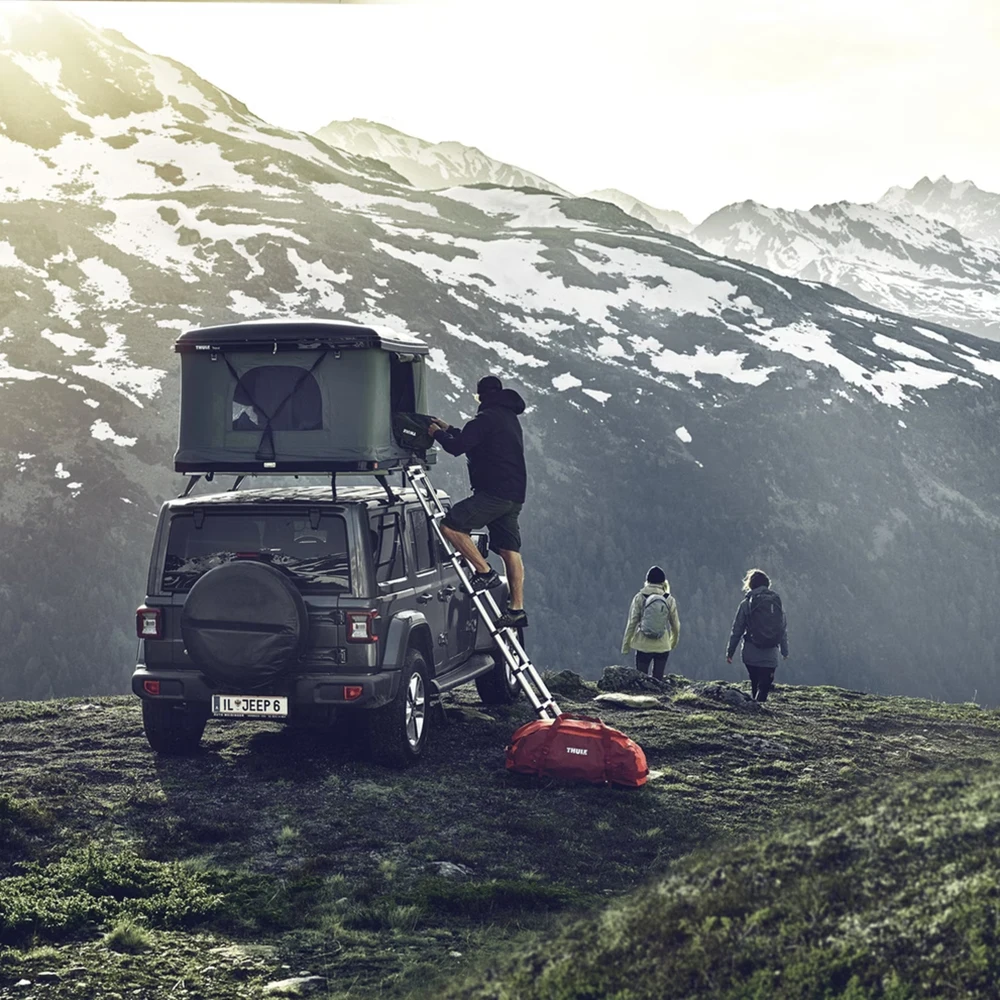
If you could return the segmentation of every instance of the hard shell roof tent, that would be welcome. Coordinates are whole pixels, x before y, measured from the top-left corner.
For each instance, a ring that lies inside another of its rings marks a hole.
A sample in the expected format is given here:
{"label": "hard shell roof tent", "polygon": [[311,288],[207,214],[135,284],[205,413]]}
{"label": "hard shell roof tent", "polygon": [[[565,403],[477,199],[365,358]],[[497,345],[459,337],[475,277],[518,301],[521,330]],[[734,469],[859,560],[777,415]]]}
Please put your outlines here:
{"label": "hard shell roof tent", "polygon": [[[175,471],[191,474],[324,474],[378,472],[400,469],[414,461],[414,453],[400,446],[391,430],[393,413],[426,413],[426,344],[412,336],[377,327],[324,319],[255,320],[191,330],[181,335],[174,345],[182,360],[179,437],[174,462]],[[415,456],[426,465],[434,460],[433,452]]]}

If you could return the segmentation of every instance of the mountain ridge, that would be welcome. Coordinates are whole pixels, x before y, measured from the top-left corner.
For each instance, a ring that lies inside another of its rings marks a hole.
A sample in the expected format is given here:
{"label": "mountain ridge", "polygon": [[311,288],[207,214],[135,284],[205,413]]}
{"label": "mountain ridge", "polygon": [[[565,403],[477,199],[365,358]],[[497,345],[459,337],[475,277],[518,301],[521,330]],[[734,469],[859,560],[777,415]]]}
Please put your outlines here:
{"label": "mountain ridge", "polygon": [[917,214],[942,222],[956,229],[969,239],[1000,246],[1000,195],[981,189],[971,180],[955,183],[943,174],[934,182],[926,175],[909,189],[899,186],[890,187],[875,204],[890,211]]}
{"label": "mountain ridge", "polygon": [[714,212],[689,234],[691,239],[714,253],[748,261],[776,272],[829,283],[879,307],[933,321],[995,340],[1000,334],[1000,248],[970,240],[945,223],[916,214],[901,215],[879,207],[842,202],[799,210],[773,209],[749,200]]}
{"label": "mountain ridge", "polygon": [[494,183],[502,186],[534,188],[566,195],[568,191],[534,173],[490,157],[477,147],[452,140],[431,143],[381,123],[356,118],[348,121],[331,121],[313,134],[331,146],[386,162],[414,187],[431,190],[462,184]]}
{"label": "mountain ridge", "polygon": [[695,227],[682,213],[674,210],[657,208],[619,189],[609,188],[587,192],[586,197],[610,202],[629,214],[663,231],[681,235],[688,236]]}

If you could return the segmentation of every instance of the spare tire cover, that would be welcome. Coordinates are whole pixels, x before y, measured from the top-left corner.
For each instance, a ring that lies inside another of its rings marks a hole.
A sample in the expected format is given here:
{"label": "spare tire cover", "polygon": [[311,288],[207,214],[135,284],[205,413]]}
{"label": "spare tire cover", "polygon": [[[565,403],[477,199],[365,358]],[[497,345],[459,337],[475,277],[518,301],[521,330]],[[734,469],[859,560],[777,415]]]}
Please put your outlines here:
{"label": "spare tire cover", "polygon": [[193,662],[215,680],[241,689],[258,687],[272,681],[298,660],[304,650],[308,631],[308,615],[302,596],[288,578],[274,567],[255,561],[237,560],[214,568],[198,579],[188,594],[181,616],[181,631],[186,650]]}

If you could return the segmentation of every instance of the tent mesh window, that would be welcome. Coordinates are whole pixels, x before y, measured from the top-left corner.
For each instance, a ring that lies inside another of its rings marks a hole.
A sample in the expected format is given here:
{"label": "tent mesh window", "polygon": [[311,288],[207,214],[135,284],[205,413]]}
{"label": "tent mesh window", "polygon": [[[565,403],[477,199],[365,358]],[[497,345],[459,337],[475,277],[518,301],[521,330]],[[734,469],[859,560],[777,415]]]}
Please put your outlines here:
{"label": "tent mesh window", "polygon": [[304,431],[321,429],[323,425],[322,400],[319,386],[311,373],[295,366],[261,366],[249,370],[240,377],[234,389],[232,405],[232,430],[237,431],[262,431],[268,426],[269,418],[271,431]]}

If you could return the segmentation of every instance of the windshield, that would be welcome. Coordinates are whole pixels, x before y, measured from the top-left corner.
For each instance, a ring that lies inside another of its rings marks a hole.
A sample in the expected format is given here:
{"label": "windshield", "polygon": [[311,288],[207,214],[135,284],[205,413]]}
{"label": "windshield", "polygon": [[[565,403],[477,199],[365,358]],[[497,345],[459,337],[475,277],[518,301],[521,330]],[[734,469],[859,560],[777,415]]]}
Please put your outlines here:
{"label": "windshield", "polygon": [[171,521],[162,582],[163,592],[180,593],[190,590],[196,580],[210,569],[238,558],[255,559],[275,566],[293,580],[301,591],[349,592],[351,588],[346,526],[343,518],[333,514],[311,517],[305,513],[214,513],[207,511],[197,527],[194,514],[177,514]]}

